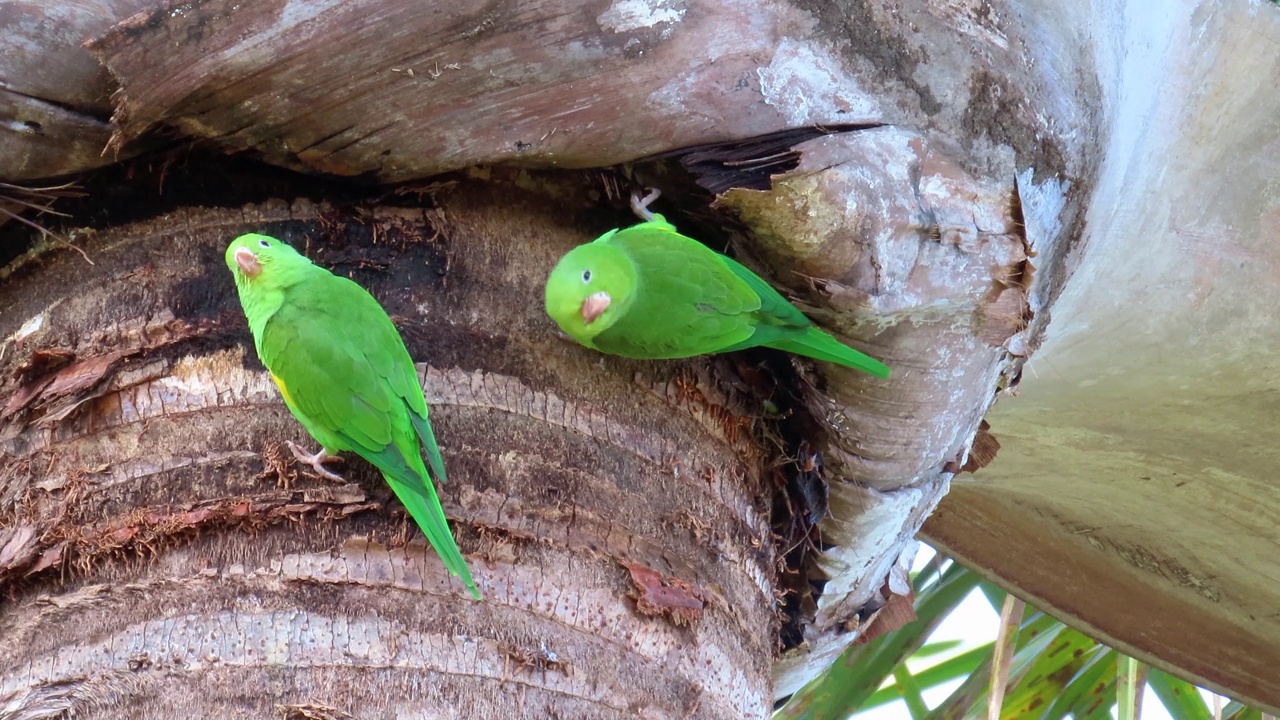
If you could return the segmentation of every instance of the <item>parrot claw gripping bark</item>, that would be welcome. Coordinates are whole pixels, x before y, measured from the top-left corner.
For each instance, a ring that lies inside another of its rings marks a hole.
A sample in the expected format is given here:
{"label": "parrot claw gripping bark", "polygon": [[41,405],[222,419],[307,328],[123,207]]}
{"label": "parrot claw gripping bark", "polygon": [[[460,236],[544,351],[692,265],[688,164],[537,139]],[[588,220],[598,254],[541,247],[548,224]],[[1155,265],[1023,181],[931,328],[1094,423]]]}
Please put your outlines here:
{"label": "parrot claw gripping bark", "polygon": [[545,286],[545,310],[561,329],[585,347],[633,359],[672,359],[765,346],[856,369],[882,379],[890,376],[890,369],[879,361],[847,346],[815,326],[803,313],[747,267],[677,232],[661,215],[652,213],[646,208],[658,195],[656,189],[643,198],[633,193],[631,208],[645,222],[623,229],[615,229],[565,254],[552,271]]}
{"label": "parrot claw gripping bark", "polygon": [[430,425],[424,394],[408,351],[385,311],[369,293],[352,281],[318,267],[287,244],[266,235],[245,234],[232,241],[224,258],[232,273],[257,351],[292,414],[322,447],[313,456],[289,441],[293,456],[327,479],[342,480],[322,465],[340,450],[353,451],[377,467],[451,573],[459,577],[477,600],[481,596],[452,535],[432,481],[446,482],[443,460]]}
{"label": "parrot claw gripping bark", "polygon": [[321,477],[336,482],[346,482],[341,476],[326,469],[323,463],[330,462],[342,462],[341,456],[329,455],[324,448],[313,454],[308,453],[292,441],[288,441],[287,445],[294,457],[298,462],[308,466]]}

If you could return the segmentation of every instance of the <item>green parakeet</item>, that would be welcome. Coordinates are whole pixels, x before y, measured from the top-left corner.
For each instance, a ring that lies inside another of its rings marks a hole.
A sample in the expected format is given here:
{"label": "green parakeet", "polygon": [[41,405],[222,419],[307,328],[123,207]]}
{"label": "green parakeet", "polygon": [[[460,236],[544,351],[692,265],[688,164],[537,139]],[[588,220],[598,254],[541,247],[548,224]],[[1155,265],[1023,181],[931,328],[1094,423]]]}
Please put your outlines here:
{"label": "green parakeet", "polygon": [[428,409],[412,360],[397,330],[376,300],[358,284],[315,265],[286,243],[262,234],[246,234],[235,239],[226,250],[225,261],[232,273],[257,351],[293,415],[323,448],[312,456],[289,444],[295,456],[327,477],[337,477],[321,466],[334,453],[350,449],[377,467],[451,572],[459,577],[477,600],[481,596],[453,538],[418,446],[424,446],[433,477],[442,483],[447,479],[442,458],[428,419]]}
{"label": "green parakeet", "polygon": [[737,262],[681,234],[660,215],[651,214],[652,220],[624,229],[616,229],[565,254],[552,271],[545,286],[545,310],[567,334],[586,347],[610,354],[639,359],[679,358],[765,346],[853,368],[885,379],[891,370],[882,363],[843,344],[819,328],[760,277]]}

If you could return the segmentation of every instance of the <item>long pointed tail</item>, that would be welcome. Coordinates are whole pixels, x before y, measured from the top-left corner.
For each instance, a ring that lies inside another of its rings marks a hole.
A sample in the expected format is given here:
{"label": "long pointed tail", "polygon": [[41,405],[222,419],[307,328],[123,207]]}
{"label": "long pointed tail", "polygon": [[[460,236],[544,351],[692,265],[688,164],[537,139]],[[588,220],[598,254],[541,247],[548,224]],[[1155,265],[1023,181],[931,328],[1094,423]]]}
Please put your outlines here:
{"label": "long pointed tail", "polygon": [[[441,558],[446,568],[462,580],[471,594],[477,599],[481,598],[468,567],[453,537],[434,487],[424,474],[421,478],[409,478],[401,479],[384,472],[384,477]],[[410,482],[424,486],[425,491],[409,486]]]}
{"label": "long pointed tail", "polygon": [[877,360],[843,344],[830,335],[814,327],[810,327],[805,334],[768,343],[769,347],[816,359],[834,363],[862,371],[880,378],[890,377],[891,369]]}
{"label": "long pointed tail", "polygon": [[418,437],[425,449],[428,462],[431,468],[431,474],[434,480],[442,485],[447,482],[447,477],[443,462],[443,458],[427,416],[410,411],[409,415]]}

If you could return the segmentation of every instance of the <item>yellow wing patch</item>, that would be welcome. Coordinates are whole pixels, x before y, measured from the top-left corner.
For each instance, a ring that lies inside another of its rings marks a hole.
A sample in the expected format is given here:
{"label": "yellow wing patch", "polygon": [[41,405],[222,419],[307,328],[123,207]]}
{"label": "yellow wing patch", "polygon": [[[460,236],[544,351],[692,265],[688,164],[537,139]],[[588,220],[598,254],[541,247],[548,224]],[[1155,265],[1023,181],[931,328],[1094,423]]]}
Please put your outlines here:
{"label": "yellow wing patch", "polygon": [[270,376],[275,383],[282,396],[289,405],[294,405],[293,400],[284,383],[279,377],[269,371]]}

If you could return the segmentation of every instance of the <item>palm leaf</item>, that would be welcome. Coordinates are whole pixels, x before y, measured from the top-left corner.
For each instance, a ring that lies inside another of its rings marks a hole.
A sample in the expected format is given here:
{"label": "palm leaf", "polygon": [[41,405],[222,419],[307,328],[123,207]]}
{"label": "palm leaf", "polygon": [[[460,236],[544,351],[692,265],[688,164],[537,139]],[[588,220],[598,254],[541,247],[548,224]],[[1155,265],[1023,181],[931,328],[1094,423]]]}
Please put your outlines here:
{"label": "palm leaf", "polygon": [[[1147,685],[1174,720],[1209,718],[1212,714],[1196,686],[1124,656],[1031,607],[1018,620],[1015,602],[1001,589],[955,563],[934,557],[914,578],[918,620],[863,645],[855,645],[774,713],[774,720],[845,720],[901,700],[913,720],[977,720],[989,717],[1048,720],[1110,720],[1116,712],[1121,720],[1141,720],[1144,689]],[[997,612],[1009,607],[1004,615],[1008,625],[1003,640],[965,649],[962,641],[929,642],[929,638],[946,617],[974,592],[980,592]],[[1257,710],[1233,701],[1221,713],[1226,720],[1272,720]],[[1007,677],[992,685],[992,669],[999,646],[1007,652]],[[924,697],[931,691],[959,681],[959,685],[935,707],[929,710]]]}

